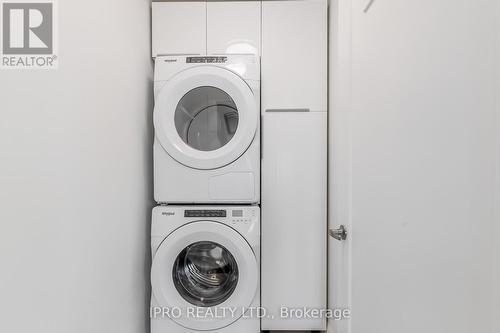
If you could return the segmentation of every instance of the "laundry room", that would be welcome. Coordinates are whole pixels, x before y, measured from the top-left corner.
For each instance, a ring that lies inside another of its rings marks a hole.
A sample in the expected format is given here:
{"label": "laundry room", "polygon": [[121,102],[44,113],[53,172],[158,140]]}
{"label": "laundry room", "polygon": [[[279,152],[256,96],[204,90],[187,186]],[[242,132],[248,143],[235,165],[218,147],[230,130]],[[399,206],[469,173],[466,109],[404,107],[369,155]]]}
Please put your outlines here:
{"label": "laundry room", "polygon": [[500,331],[500,68],[500,3],[495,0],[458,1],[344,0],[35,0],[0,0],[0,209],[0,332],[83,333],[269,333],[277,332],[374,333],[467,333]]}

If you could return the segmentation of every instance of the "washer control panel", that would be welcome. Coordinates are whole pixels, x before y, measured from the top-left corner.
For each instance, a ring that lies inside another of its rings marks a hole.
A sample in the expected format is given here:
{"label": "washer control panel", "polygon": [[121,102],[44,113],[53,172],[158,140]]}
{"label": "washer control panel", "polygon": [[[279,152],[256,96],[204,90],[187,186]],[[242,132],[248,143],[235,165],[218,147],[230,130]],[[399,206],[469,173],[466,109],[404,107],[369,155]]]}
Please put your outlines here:
{"label": "washer control panel", "polygon": [[255,210],[254,210],[233,209],[232,208],[230,216],[230,220],[233,224],[238,223],[250,223],[256,217],[255,212]]}
{"label": "washer control panel", "polygon": [[246,209],[239,207],[223,209],[184,209],[184,217],[189,218],[211,218],[222,219],[226,221],[226,223],[236,224],[243,223],[249,223],[257,217],[256,209]]}
{"label": "washer control panel", "polygon": [[248,239],[250,244],[258,244],[260,237],[260,207],[251,205],[201,205],[197,206],[191,205],[163,205],[153,208],[151,234],[152,238],[163,239],[173,231],[187,224],[194,223],[203,223],[214,222],[223,224],[235,230]]}

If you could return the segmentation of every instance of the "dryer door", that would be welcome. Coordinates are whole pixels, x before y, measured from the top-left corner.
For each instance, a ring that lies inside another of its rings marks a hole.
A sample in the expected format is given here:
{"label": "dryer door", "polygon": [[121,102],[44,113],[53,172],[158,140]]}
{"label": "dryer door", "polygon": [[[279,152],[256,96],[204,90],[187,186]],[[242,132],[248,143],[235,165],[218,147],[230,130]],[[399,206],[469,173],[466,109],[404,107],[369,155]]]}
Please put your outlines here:
{"label": "dryer door", "polygon": [[202,221],[188,224],[176,230],[166,237],[154,255],[151,274],[153,294],[160,306],[172,309],[180,309],[183,315],[170,318],[183,327],[194,330],[215,330],[229,325],[241,317],[251,304],[258,291],[258,267],[255,255],[251,247],[241,235],[233,229],[218,222]]}
{"label": "dryer door", "polygon": [[258,124],[259,111],[252,91],[243,79],[229,70],[213,66],[199,66],[182,71],[171,79],[162,87],[155,100],[154,118],[155,132],[160,143],[170,156],[179,162],[189,167],[200,169],[215,169],[231,163],[242,155],[254,139]]}

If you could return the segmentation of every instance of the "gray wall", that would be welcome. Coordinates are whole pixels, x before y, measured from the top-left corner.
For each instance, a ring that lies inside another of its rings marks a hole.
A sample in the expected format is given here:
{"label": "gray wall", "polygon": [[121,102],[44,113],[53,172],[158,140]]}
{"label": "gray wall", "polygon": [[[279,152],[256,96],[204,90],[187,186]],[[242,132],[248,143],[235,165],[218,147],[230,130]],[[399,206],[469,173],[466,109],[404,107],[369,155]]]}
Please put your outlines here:
{"label": "gray wall", "polygon": [[149,0],[65,0],[59,2],[59,69],[54,71],[0,71],[0,332],[102,333],[117,332],[146,332],[148,311],[149,219],[151,204],[151,156],[152,64],[150,59]]}

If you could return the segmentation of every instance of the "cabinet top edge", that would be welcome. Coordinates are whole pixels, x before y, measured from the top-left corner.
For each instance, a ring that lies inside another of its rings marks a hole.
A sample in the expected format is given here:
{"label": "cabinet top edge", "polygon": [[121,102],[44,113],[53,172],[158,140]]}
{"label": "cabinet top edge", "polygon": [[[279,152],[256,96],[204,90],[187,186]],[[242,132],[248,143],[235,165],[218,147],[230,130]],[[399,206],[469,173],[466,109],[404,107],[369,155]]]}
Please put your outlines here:
{"label": "cabinet top edge", "polygon": [[209,2],[327,2],[327,0],[152,0],[150,1],[154,3],[169,2],[198,2],[202,3]]}

